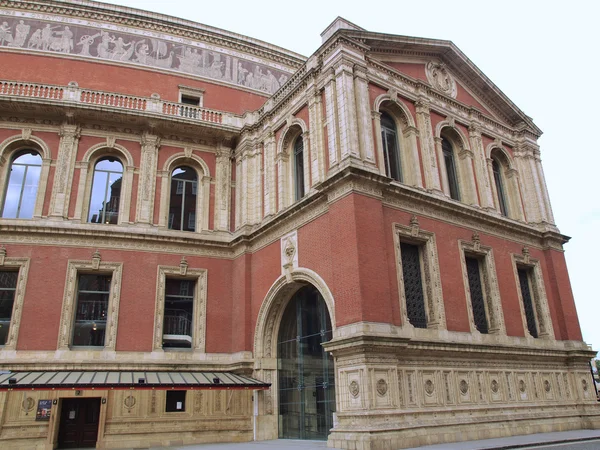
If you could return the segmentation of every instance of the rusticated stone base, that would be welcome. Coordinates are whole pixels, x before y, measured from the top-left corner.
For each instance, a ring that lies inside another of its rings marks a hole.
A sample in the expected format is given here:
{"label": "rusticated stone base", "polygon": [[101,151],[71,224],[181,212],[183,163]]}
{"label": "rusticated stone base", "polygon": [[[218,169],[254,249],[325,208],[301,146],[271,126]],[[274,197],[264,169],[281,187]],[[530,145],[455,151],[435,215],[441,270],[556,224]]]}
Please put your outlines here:
{"label": "rusticated stone base", "polygon": [[[411,414],[406,414],[407,427],[394,430],[386,429],[359,429],[336,430],[331,433],[328,440],[328,447],[353,450],[392,450],[444,443],[497,438],[536,433],[567,431],[582,429],[600,429],[600,413],[597,407],[590,407],[580,416],[572,416],[560,415],[551,418],[545,417],[541,414],[537,417],[529,419],[514,417],[507,411],[495,417],[482,418],[474,418],[472,422],[467,424],[458,420],[452,425],[409,426]],[[387,417],[389,422],[393,422],[397,415],[392,414]]]}
{"label": "rusticated stone base", "polygon": [[327,441],[330,447],[354,450],[390,450],[442,443],[494,438],[525,434],[583,429],[600,429],[600,413],[587,362],[593,354],[584,343],[520,338],[497,335],[465,336],[444,330],[402,329],[379,324],[363,323],[337,329],[333,340],[323,346],[334,355],[336,367],[337,422]]}

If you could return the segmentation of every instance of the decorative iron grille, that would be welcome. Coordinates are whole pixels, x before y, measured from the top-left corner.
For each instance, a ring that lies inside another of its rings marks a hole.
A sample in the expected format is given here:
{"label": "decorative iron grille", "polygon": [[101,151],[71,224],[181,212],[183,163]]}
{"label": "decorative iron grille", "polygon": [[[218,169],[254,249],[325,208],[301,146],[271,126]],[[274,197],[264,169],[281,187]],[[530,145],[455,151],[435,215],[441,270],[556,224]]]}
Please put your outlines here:
{"label": "decorative iron grille", "polygon": [[466,257],[465,259],[472,306],[474,323],[477,329],[480,333],[487,334],[489,331],[484,302],[485,302],[482,288],[480,272],[480,261],[475,258]]}
{"label": "decorative iron grille", "polygon": [[530,289],[529,278],[529,270],[525,269],[518,269],[518,274],[523,302],[526,318],[528,328],[529,332],[534,338],[538,338],[538,334],[533,306],[533,302]]}
{"label": "decorative iron grille", "polygon": [[422,281],[420,257],[420,251],[419,246],[406,243],[401,243],[401,256],[404,284],[404,290],[406,302],[407,315],[410,322],[414,327],[421,328],[427,328],[427,323],[424,298]]}

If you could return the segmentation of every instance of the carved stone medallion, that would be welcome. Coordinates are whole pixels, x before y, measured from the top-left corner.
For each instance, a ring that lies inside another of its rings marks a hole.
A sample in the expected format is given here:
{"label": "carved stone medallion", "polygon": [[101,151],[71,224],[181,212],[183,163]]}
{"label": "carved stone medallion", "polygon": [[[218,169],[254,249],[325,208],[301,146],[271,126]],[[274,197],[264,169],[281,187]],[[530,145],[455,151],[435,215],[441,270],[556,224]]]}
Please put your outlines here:
{"label": "carved stone medallion", "polygon": [[526,385],[524,381],[525,380],[520,380],[519,383],[519,388],[520,392],[524,393],[526,389]]}
{"label": "carved stone medallion", "polygon": [[131,395],[130,395],[124,399],[124,405],[128,408],[132,408],[136,403],[136,398]]}
{"label": "carved stone medallion", "polygon": [[583,379],[581,380],[582,384],[582,387],[585,392],[587,392],[589,388],[587,380]]}
{"label": "carved stone medallion", "polygon": [[460,381],[459,386],[460,392],[464,395],[466,395],[468,391],[469,387],[469,385],[467,381],[463,379],[463,380]]}
{"label": "carved stone medallion", "polygon": [[445,64],[431,61],[426,66],[426,75],[429,82],[436,90],[440,91],[449,96],[456,99],[457,91],[456,82],[448,70]]}
{"label": "carved stone medallion", "polygon": [[544,380],[543,386],[544,384],[544,389],[546,392],[550,392],[551,388],[551,385],[549,381],[548,380]]}
{"label": "carved stone medallion", "polygon": [[432,381],[433,380],[427,380],[425,383],[425,391],[428,395],[432,395],[435,389],[434,384]]}
{"label": "carved stone medallion", "polygon": [[380,396],[384,396],[387,392],[388,388],[387,382],[383,379],[379,379],[377,382],[376,387],[377,392]]}
{"label": "carved stone medallion", "polygon": [[493,393],[498,393],[499,389],[499,385],[498,381],[494,379],[491,383],[490,388]]}
{"label": "carved stone medallion", "polygon": [[355,381],[352,381],[349,386],[349,390],[352,396],[352,397],[357,398],[359,394],[360,390],[359,384]]}
{"label": "carved stone medallion", "polygon": [[23,400],[22,405],[22,407],[24,411],[28,412],[32,410],[34,408],[35,402],[33,398],[31,397],[27,397]]}

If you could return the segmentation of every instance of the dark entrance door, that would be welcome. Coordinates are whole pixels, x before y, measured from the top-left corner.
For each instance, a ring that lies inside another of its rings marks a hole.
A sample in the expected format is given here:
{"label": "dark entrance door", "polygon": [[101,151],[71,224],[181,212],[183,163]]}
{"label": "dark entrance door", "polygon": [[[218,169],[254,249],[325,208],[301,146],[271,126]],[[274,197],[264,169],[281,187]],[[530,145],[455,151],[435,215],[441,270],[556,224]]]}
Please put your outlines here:
{"label": "dark entrance door", "polygon": [[79,398],[77,399],[66,399],[62,400],[62,405],[59,429],[58,444],[58,448],[75,448],[96,447],[100,412],[100,398]]}
{"label": "dark entrance door", "polygon": [[294,295],[283,314],[278,339],[279,412],[279,438],[298,439],[326,440],[329,432],[333,425],[333,413],[335,409],[334,371],[333,358],[323,350],[321,343],[332,339],[331,323],[325,302],[317,289],[312,286],[305,286]]}

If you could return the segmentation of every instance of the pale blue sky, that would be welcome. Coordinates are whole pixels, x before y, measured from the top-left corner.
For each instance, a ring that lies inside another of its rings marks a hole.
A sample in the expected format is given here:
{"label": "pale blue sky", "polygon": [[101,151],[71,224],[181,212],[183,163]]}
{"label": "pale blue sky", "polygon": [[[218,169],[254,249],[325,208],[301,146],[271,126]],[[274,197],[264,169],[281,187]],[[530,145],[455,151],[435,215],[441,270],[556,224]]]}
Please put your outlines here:
{"label": "pale blue sky", "polygon": [[556,221],[562,233],[574,237],[565,247],[571,280],[585,341],[600,350],[600,319],[599,294],[594,282],[600,277],[597,259],[599,254],[600,208],[598,180],[600,164],[599,138],[594,135],[598,128],[594,116],[600,101],[599,87],[597,22],[600,15],[600,1],[509,1],[495,2],[448,0],[410,1],[320,1],[308,0],[301,2],[246,1],[198,2],[190,0],[117,0],[118,4],[172,15],[259,39],[308,56],[321,45],[320,34],[337,16],[341,16],[370,31],[451,40],[520,108],[545,132],[540,140],[543,162]]}

